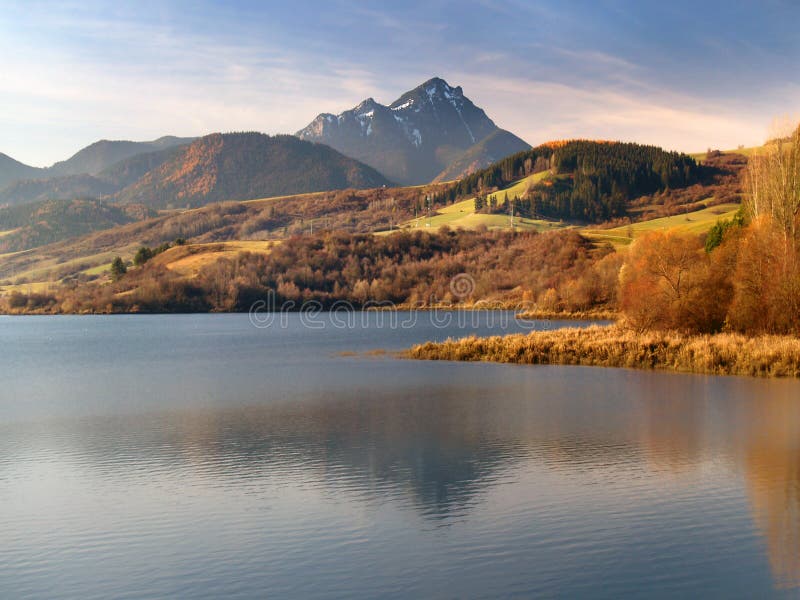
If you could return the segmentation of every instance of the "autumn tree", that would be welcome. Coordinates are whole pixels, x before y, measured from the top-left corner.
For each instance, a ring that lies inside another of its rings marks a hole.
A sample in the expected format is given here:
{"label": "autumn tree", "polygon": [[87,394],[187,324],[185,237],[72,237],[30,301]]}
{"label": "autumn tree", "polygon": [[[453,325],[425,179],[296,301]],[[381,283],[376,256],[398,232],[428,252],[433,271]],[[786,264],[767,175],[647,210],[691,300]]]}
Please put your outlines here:
{"label": "autumn tree", "polygon": [[776,137],[750,158],[746,175],[746,194],[744,206],[751,223],[741,241],[734,280],[734,296],[729,320],[733,328],[744,331],[784,333],[800,331],[800,128],[788,128],[784,125],[783,132],[777,131]]}
{"label": "autumn tree", "polygon": [[725,269],[706,253],[699,237],[667,231],[651,233],[636,240],[632,245],[620,272],[620,306],[627,320],[635,329],[670,329],[701,332],[719,331],[724,324],[731,293]]}
{"label": "autumn tree", "polygon": [[787,240],[785,228],[769,215],[761,215],[750,224],[738,243],[736,264],[733,279],[733,300],[730,308],[729,323],[733,329],[749,332],[787,333],[800,331],[800,255],[797,244]]}
{"label": "autumn tree", "polygon": [[779,136],[766,144],[762,150],[756,153],[749,159],[746,175],[746,188],[745,209],[752,219],[768,215],[782,231],[787,239],[797,240],[800,229],[799,225],[800,215],[800,126],[786,138]]}

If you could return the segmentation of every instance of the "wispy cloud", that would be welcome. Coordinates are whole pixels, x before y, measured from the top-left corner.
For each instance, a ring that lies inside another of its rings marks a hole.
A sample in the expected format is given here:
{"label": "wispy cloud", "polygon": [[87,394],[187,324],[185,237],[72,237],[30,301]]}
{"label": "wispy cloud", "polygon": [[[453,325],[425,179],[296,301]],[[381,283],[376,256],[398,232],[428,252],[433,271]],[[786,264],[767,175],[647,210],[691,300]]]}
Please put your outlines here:
{"label": "wispy cloud", "polygon": [[775,9],[723,11],[725,29],[713,37],[692,21],[682,5],[669,8],[599,2],[579,7],[547,0],[533,4],[521,0],[411,3],[379,6],[347,0],[266,7],[258,4],[187,4],[168,1],[151,4],[15,3],[0,11],[0,150],[32,164],[48,164],[101,137],[144,139],[166,134],[196,135],[219,130],[255,129],[271,133],[297,131],[320,112],[339,112],[370,95],[385,103],[434,74],[458,84],[500,124],[532,142],[565,137],[600,137],[638,140],[684,150],[760,142],[772,115],[798,111],[800,86],[787,78],[786,66],[800,55],[791,27],[779,23],[800,12],[788,5],[776,17]]}
{"label": "wispy cloud", "polygon": [[568,84],[531,79],[483,76],[477,77],[467,72],[454,74],[478,102],[485,102],[491,97],[495,119],[500,126],[509,128],[532,144],[558,139],[578,137],[627,140],[660,145],[670,149],[700,151],[708,147],[731,148],[741,144],[750,145],[762,142],[766,137],[769,118],[758,109],[750,111],[723,106],[697,98],[661,90],[656,93],[637,91],[621,91],[612,86],[580,87]]}

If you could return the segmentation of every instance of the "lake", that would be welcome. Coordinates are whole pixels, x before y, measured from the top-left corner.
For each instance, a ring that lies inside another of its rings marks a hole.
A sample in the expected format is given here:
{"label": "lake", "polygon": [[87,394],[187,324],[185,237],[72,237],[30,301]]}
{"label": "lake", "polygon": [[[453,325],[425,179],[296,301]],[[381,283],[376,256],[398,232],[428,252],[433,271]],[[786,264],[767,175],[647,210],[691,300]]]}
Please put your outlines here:
{"label": "lake", "polygon": [[[800,382],[646,372],[616,369],[406,361],[370,350],[398,350],[431,338],[517,331],[522,327],[505,313],[464,315],[363,313],[348,317],[287,315],[268,323],[240,315],[64,317],[0,317],[0,598],[337,598],[622,597],[793,598],[800,595]],[[536,328],[563,326],[561,322],[538,322]]]}

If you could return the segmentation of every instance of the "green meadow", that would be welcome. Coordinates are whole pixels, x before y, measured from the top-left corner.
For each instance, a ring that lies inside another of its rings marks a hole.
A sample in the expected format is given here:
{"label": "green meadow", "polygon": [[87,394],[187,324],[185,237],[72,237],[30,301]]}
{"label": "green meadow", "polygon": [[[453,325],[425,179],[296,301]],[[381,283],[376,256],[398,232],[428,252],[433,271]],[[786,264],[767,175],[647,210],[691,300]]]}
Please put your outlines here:
{"label": "green meadow", "polygon": [[659,218],[610,229],[598,229],[586,228],[581,231],[588,238],[599,241],[607,241],[616,245],[628,245],[639,235],[656,230],[674,230],[684,233],[692,233],[701,234],[707,232],[718,220],[732,218],[739,209],[740,204],[731,203],[713,206],[694,212]]}

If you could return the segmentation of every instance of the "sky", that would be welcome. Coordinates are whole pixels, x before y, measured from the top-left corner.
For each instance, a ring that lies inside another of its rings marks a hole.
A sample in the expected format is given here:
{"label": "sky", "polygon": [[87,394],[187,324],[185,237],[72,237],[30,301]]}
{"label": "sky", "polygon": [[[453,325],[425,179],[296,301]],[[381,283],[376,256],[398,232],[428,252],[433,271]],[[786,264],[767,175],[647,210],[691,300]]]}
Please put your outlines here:
{"label": "sky", "polygon": [[761,144],[774,118],[800,113],[800,3],[795,0],[724,1],[488,0],[373,2],[368,0],[184,2],[180,1],[50,2],[0,0],[0,151],[35,167],[48,165],[99,139],[147,140],[166,135],[194,136],[219,131],[257,130],[267,133],[295,133],[321,112],[342,112],[369,96],[386,104],[433,76],[441,76],[485,110],[494,121],[534,145],[552,139],[593,138],[635,141],[687,152]]}

